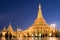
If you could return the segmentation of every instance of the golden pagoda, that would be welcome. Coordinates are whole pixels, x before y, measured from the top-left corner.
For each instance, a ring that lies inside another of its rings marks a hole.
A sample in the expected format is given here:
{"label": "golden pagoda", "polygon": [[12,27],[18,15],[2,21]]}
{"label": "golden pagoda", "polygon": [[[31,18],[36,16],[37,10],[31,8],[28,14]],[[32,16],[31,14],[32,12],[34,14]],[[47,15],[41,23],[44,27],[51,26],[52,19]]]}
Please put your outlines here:
{"label": "golden pagoda", "polygon": [[16,36],[16,34],[13,29],[11,24],[10,22],[7,30],[7,31],[13,35],[14,36]]}
{"label": "golden pagoda", "polygon": [[48,36],[51,35],[53,35],[51,34],[56,32],[56,30],[50,27],[46,22],[42,15],[41,5],[39,5],[38,14],[36,19],[32,25],[27,29],[23,31],[25,37],[26,36],[41,36],[41,34],[47,34]]}
{"label": "golden pagoda", "polygon": [[7,31],[5,26],[3,30],[2,31],[2,32],[6,32]]}
{"label": "golden pagoda", "polygon": [[5,36],[6,30],[7,32],[6,27],[4,27],[3,31],[2,29],[2,33],[3,35],[1,36]]}

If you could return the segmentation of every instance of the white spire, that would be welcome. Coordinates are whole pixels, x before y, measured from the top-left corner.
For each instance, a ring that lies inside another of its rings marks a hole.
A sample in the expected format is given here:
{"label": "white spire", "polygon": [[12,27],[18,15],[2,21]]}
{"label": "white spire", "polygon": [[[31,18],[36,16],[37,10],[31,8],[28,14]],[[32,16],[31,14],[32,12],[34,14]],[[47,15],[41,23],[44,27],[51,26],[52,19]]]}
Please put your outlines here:
{"label": "white spire", "polygon": [[38,16],[38,18],[42,18],[42,16],[41,5],[39,4],[38,8],[39,6],[38,12],[37,18]]}
{"label": "white spire", "polygon": [[23,31],[21,29],[17,27],[17,31]]}
{"label": "white spire", "polygon": [[41,5],[39,3],[39,9],[41,9]]}

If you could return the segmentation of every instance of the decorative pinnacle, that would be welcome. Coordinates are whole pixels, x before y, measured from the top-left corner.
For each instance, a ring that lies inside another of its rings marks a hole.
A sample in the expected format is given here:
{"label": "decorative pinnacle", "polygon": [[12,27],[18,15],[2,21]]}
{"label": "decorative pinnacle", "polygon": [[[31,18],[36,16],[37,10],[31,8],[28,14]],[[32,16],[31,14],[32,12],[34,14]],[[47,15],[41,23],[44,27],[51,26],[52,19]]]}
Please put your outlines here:
{"label": "decorative pinnacle", "polygon": [[41,9],[41,5],[39,3],[39,9]]}
{"label": "decorative pinnacle", "polygon": [[41,5],[39,3],[38,9],[39,7],[38,12],[38,16],[37,14],[38,18],[43,18],[42,14]]}

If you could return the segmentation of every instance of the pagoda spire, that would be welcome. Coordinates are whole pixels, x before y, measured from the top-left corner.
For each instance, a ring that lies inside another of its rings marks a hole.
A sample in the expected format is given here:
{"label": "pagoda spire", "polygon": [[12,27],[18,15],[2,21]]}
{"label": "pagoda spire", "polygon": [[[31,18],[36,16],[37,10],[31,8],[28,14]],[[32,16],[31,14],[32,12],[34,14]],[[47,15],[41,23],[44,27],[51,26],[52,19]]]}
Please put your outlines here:
{"label": "pagoda spire", "polygon": [[5,28],[1,31],[6,32],[6,27],[3,27]]}
{"label": "pagoda spire", "polygon": [[6,30],[6,28],[5,26],[3,30]]}
{"label": "pagoda spire", "polygon": [[42,14],[41,5],[39,4],[38,8],[39,6],[37,18],[42,18],[43,17]]}
{"label": "pagoda spire", "polygon": [[13,29],[11,23],[9,21],[9,25],[7,31],[13,31]]}
{"label": "pagoda spire", "polygon": [[10,22],[9,23],[9,28],[12,28],[12,26]]}

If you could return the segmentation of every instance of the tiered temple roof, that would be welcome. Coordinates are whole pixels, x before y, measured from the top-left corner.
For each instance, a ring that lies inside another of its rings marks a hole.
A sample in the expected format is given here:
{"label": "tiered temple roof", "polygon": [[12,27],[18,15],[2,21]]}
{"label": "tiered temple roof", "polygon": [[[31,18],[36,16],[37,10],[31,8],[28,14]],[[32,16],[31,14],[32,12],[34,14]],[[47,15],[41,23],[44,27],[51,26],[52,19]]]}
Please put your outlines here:
{"label": "tiered temple roof", "polygon": [[12,27],[11,23],[9,23],[9,25],[7,31],[13,35],[16,35],[15,32]]}
{"label": "tiered temple roof", "polygon": [[32,25],[27,29],[24,31],[22,32],[25,33],[33,34],[42,33],[43,34],[44,33],[48,33],[48,34],[54,31],[53,28],[50,27],[46,22],[42,15],[41,5],[39,5],[38,14],[36,19]]}

